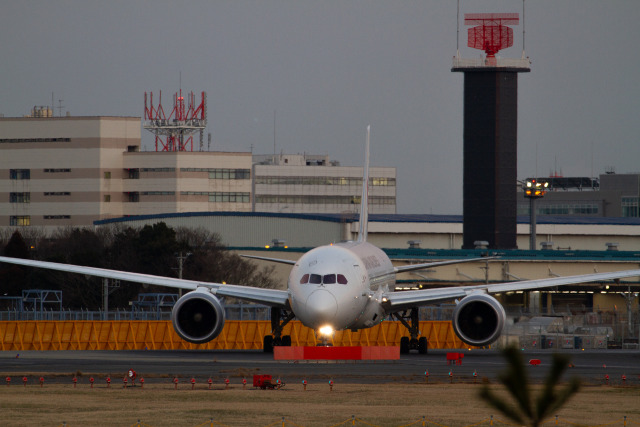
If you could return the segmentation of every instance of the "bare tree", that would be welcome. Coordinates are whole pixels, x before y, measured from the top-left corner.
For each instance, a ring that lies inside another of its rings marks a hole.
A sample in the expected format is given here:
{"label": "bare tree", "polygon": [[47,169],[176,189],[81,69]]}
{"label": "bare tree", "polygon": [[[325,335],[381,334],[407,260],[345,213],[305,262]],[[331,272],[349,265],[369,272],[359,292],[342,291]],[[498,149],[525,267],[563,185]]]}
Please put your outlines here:
{"label": "bare tree", "polygon": [[[14,243],[5,247],[5,254],[9,256],[29,257],[56,262],[173,277],[178,275],[178,253],[189,254],[183,266],[183,277],[187,279],[263,287],[277,287],[272,275],[274,268],[258,269],[254,264],[228,251],[221,243],[219,235],[204,229],[172,228],[161,222],[136,229],[128,227],[119,226],[96,230],[88,228],[59,228],[48,239],[33,232],[30,237],[32,242],[37,243],[32,251],[28,242],[18,233]],[[0,279],[4,278],[4,283],[15,283],[10,292],[19,294],[22,289],[30,288],[63,290],[65,307],[96,309],[101,305],[101,279],[78,274],[50,271],[44,269],[0,266]],[[130,301],[136,298],[140,292],[166,292],[166,288],[142,285],[138,283],[121,283],[120,287],[110,296],[110,307],[128,307]]]}

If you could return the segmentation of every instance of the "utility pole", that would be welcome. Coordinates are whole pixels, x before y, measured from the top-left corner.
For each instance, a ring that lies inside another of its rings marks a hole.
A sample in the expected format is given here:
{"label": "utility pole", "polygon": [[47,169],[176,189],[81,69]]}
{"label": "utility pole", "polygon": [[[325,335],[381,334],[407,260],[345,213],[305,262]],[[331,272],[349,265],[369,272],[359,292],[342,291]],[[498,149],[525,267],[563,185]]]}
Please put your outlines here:
{"label": "utility pole", "polygon": [[103,304],[104,320],[108,320],[109,304],[108,300],[109,298],[109,294],[113,293],[120,285],[120,280],[114,280],[113,285],[109,286],[109,278],[103,278],[103,290],[102,288],[103,296]]}
{"label": "utility pole", "polygon": [[[176,256],[178,260],[178,278],[181,279],[183,278],[183,268],[184,262],[192,253],[188,252],[183,254],[181,250]],[[182,297],[182,290],[180,287],[179,292],[179,297]]]}

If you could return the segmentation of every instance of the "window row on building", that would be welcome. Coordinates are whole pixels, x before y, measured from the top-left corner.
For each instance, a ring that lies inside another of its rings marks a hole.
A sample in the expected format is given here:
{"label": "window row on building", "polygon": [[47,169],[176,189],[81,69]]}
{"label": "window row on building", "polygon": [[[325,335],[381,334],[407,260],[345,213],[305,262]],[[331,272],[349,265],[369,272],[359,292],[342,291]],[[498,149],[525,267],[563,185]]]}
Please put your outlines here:
{"label": "window row on building", "polygon": [[[9,199],[10,203],[30,203],[30,198],[31,192],[11,192]],[[43,192],[44,196],[70,196],[71,192]]]}
{"label": "window row on building", "polygon": [[[181,168],[180,171],[185,173],[192,172],[204,172],[209,174],[209,179],[234,180],[247,180],[251,178],[250,169],[239,169],[217,168]],[[163,167],[158,168],[132,168],[126,169],[127,174],[126,175],[128,179],[140,179],[140,172],[147,173],[157,173],[161,172],[166,173],[174,173],[177,168]]]}
{"label": "window row on building", "polygon": [[[259,176],[255,178],[255,184],[284,185],[328,185],[351,186],[362,187],[362,178],[346,177],[331,177],[323,176],[319,177],[305,176]],[[374,177],[369,180],[371,186],[396,186],[396,178]]]}
{"label": "window row on building", "polygon": [[150,196],[173,196],[175,195],[175,191],[143,191],[145,192],[140,192],[141,195]]}
{"label": "window row on building", "polygon": [[[10,226],[27,226],[31,225],[31,215],[24,215],[20,216],[10,216]],[[71,215],[43,215],[43,220],[67,219],[71,219]]]}
{"label": "window row on building", "polygon": [[[337,196],[333,195],[329,196],[292,195],[256,195],[255,200],[257,204],[261,203],[266,204],[280,203],[293,204],[312,204],[335,205],[360,205],[361,196]],[[372,205],[395,205],[395,197],[373,196],[369,196],[369,203]]]}
{"label": "window row on building", "polygon": [[18,192],[11,192],[10,195],[10,203],[30,203],[30,193],[28,192],[16,193]]}
{"label": "window row on building", "polygon": [[175,172],[176,168],[172,167],[161,167],[157,168],[139,168],[140,172]]}
{"label": "window row on building", "polygon": [[[203,192],[185,191],[180,193],[182,196],[207,196],[209,202],[219,202],[242,203],[250,203],[250,192]],[[144,192],[125,192],[125,200],[129,202],[140,202],[140,196],[175,196],[175,191],[146,191]],[[110,195],[105,195],[104,201],[106,202],[110,201]]]}
{"label": "window row on building", "polygon": [[250,203],[250,193],[246,192],[215,192],[213,193],[209,193],[209,202],[213,202],[220,203],[218,202],[240,203]]}
{"label": "window row on building", "polygon": [[203,192],[187,191],[183,191],[180,195],[191,196],[208,196],[208,202],[222,202],[245,203],[250,203],[250,192]]}
{"label": "window row on building", "polygon": [[[256,195],[256,203],[281,203],[304,204],[360,204],[360,196],[320,196],[298,195]],[[230,202],[249,203],[251,195],[249,192],[204,192],[184,191],[179,194],[187,196],[208,196],[209,202]],[[143,192],[125,192],[125,199],[130,202],[140,202],[139,196],[175,196],[175,191],[145,191]],[[12,192],[10,195],[10,203],[30,203],[30,192],[20,193]],[[370,196],[370,203],[373,205],[391,205],[395,203],[395,198],[390,197]],[[71,192],[45,192],[44,196],[68,196]],[[104,195],[103,202],[111,202],[111,195]]]}
{"label": "window row on building", "polygon": [[[538,206],[536,208],[536,213],[539,215],[597,215],[599,212],[599,208],[597,204],[580,203],[582,204],[558,204]],[[518,205],[518,215],[530,215],[530,208],[526,205]]]}
{"label": "window row on building", "polygon": [[[245,180],[251,178],[250,169],[233,169],[211,168],[181,168],[182,172],[204,171],[209,173],[209,179],[238,180]],[[175,172],[175,168],[132,168],[126,170],[129,179],[139,179],[139,172]],[[30,179],[30,169],[10,169],[10,179],[15,180],[25,180]],[[44,173],[50,173],[71,172],[71,169],[44,169]],[[111,171],[104,171],[104,179],[111,179]]]}
{"label": "window row on building", "polygon": [[597,204],[558,204],[560,205],[541,206],[537,208],[537,212],[541,215],[594,215],[599,213],[599,209]]}
{"label": "window row on building", "polygon": [[237,169],[215,168],[181,168],[180,171],[183,172],[209,172],[209,179],[239,180],[245,180],[251,178],[251,173],[250,169]]}
{"label": "window row on building", "polygon": [[31,218],[28,214],[24,216],[10,216],[10,226],[29,226],[31,223]]}
{"label": "window row on building", "polygon": [[15,180],[26,180],[30,179],[30,169],[10,169],[10,179]]}
{"label": "window row on building", "polygon": [[30,143],[51,142],[71,142],[71,138],[0,138],[0,143]]}

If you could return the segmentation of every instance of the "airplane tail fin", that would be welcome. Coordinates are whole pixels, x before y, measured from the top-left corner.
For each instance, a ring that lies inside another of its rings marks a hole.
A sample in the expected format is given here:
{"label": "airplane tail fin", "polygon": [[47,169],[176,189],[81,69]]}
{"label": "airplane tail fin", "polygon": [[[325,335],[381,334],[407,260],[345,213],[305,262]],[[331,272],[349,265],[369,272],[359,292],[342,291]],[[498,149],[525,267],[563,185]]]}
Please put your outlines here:
{"label": "airplane tail fin", "polygon": [[369,155],[370,133],[370,125],[368,125],[366,133],[366,138],[365,155],[363,171],[363,183],[361,200],[359,224],[358,242],[363,242],[367,240],[368,228],[368,200],[369,178]]}

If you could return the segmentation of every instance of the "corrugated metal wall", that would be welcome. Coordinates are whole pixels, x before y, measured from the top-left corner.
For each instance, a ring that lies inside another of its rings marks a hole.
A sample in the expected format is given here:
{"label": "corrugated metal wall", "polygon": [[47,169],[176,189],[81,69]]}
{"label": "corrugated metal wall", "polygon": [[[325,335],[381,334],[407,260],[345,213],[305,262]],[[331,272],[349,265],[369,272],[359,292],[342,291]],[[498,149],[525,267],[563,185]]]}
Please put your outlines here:
{"label": "corrugated metal wall", "polygon": [[[200,227],[219,234],[223,244],[233,246],[260,247],[271,243],[273,239],[284,239],[289,247],[313,247],[338,242],[344,240],[342,229],[344,225],[338,222],[271,216],[217,215],[211,215],[194,213],[189,215],[169,215],[165,217],[150,219],[129,220],[117,224],[133,227],[142,227],[147,224],[164,222],[171,227],[184,227],[195,228]],[[109,225],[100,225],[101,228]]]}
{"label": "corrugated metal wall", "polygon": [[[264,335],[270,333],[270,321],[227,321],[221,335],[210,343],[197,345],[182,340],[175,333],[170,321],[2,321],[0,325],[0,351],[49,350],[144,350],[202,349],[241,350],[262,349]],[[335,334],[333,344],[337,346],[386,346],[399,345],[401,336],[408,336],[406,328],[398,322],[384,322],[376,327],[355,332],[347,331],[340,331]],[[420,322],[420,329],[427,338],[429,348],[435,349],[467,347],[455,336],[450,322],[445,321]],[[284,334],[291,335],[293,346],[315,346],[316,342],[313,330],[305,327],[298,321],[292,321],[284,329]]]}

